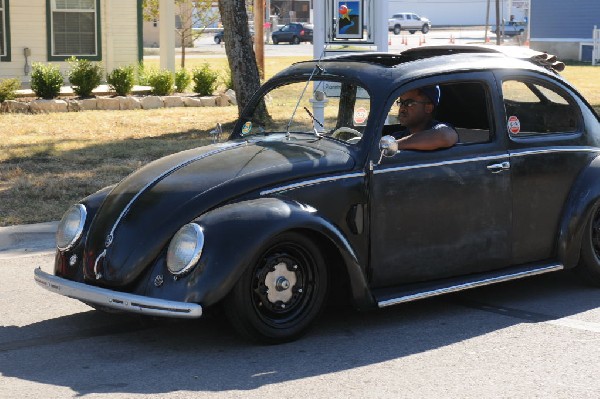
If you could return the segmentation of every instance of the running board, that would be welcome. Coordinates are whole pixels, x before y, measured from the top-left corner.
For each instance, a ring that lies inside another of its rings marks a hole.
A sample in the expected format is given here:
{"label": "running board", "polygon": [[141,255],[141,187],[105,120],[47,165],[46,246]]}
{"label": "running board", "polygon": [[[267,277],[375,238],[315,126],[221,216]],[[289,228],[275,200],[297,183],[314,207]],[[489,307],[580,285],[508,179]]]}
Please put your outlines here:
{"label": "running board", "polygon": [[543,265],[514,267],[509,269],[505,269],[499,272],[491,272],[444,280],[437,280],[433,282],[411,284],[396,288],[390,288],[374,290],[373,294],[379,308],[427,298],[493,284],[561,270],[565,267],[561,263]]}

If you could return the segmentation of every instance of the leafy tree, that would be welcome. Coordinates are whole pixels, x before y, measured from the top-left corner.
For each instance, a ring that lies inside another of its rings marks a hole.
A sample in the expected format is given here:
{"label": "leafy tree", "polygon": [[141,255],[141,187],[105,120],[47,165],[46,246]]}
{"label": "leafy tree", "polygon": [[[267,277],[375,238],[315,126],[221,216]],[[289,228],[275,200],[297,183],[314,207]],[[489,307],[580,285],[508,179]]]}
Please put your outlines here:
{"label": "leafy tree", "polygon": [[[205,31],[206,27],[218,21],[220,17],[219,14],[213,11],[213,1],[209,0],[173,0],[175,4],[176,24],[176,31],[181,48],[181,68],[185,68],[185,63],[186,47],[195,40]],[[143,5],[144,20],[151,21],[159,19],[159,0],[144,0]]]}

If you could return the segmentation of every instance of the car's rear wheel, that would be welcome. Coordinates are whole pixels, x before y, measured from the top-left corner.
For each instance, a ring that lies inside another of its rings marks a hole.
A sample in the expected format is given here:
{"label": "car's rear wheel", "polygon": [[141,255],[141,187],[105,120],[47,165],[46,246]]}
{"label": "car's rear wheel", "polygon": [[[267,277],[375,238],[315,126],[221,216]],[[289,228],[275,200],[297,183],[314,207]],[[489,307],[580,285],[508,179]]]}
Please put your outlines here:
{"label": "car's rear wheel", "polygon": [[393,33],[396,35],[400,34],[401,30],[401,26],[399,25],[395,25],[393,29]]}
{"label": "car's rear wheel", "polygon": [[299,44],[300,42],[300,41],[299,37],[295,36],[292,38],[292,42],[291,43],[295,45]]}
{"label": "car's rear wheel", "polygon": [[428,33],[430,29],[428,25],[423,25],[421,30],[423,34],[427,34]]}
{"label": "car's rear wheel", "polygon": [[214,41],[216,44],[220,44],[221,42],[221,41],[220,37],[214,37]]}
{"label": "car's rear wheel", "polygon": [[586,226],[582,240],[581,256],[579,264],[576,269],[579,274],[586,282],[596,286],[600,286],[600,206],[592,214],[592,215]]}
{"label": "car's rear wheel", "polygon": [[231,323],[240,334],[252,340],[270,344],[287,342],[296,339],[305,333],[319,313],[325,300],[328,275],[324,260],[318,247],[312,240],[298,233],[289,232],[280,235],[269,241],[263,248],[260,255],[245,271],[225,301],[225,311]]}

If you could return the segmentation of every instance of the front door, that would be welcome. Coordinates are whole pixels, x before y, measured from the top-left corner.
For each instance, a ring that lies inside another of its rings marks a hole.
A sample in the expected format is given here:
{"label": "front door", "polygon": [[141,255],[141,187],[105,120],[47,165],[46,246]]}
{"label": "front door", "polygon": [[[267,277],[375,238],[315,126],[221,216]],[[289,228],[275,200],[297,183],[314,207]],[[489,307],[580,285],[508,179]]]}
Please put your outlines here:
{"label": "front door", "polygon": [[[479,114],[488,112],[486,90],[479,89],[471,82],[469,86],[457,84],[441,85],[442,98],[438,115],[445,115],[455,107],[480,107],[467,122],[457,118],[450,121],[460,133],[461,141],[452,148],[433,151],[403,151],[375,165],[370,176],[371,232],[371,283],[373,288],[392,286],[406,283],[468,274],[501,268],[509,265],[512,245],[511,236],[512,211],[510,169],[510,161],[502,136],[496,137],[490,124]],[[466,98],[471,93],[484,98]],[[479,117],[480,122],[472,122]]]}

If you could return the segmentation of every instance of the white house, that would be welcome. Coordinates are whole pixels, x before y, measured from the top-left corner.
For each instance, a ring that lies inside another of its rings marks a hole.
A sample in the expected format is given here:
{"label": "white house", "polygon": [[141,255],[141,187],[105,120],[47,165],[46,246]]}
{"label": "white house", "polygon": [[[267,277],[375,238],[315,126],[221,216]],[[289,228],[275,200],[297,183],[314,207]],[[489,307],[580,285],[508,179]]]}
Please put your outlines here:
{"label": "white house", "polygon": [[142,0],[0,0],[0,78],[20,78],[23,83],[30,82],[31,64],[37,62],[57,64],[64,73],[69,69],[65,60],[72,56],[100,62],[105,71],[109,72],[119,66],[137,63],[143,56],[142,41]]}

